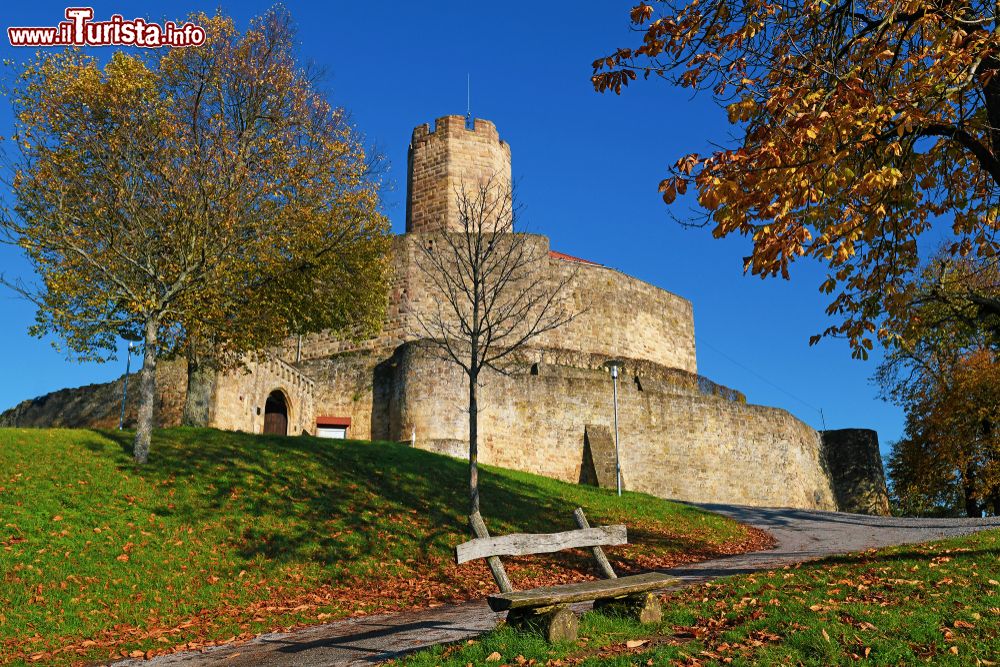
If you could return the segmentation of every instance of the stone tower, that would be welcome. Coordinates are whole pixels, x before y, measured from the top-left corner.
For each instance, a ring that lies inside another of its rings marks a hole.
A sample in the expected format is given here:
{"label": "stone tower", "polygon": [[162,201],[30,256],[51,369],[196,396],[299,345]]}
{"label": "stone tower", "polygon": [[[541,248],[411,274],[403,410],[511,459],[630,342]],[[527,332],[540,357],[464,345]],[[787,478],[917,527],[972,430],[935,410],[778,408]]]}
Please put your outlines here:
{"label": "stone tower", "polygon": [[416,127],[413,131],[408,153],[406,232],[461,231],[456,196],[463,188],[468,192],[492,176],[499,192],[509,188],[511,183],[511,157],[509,145],[501,140],[494,124],[488,120],[475,119],[473,128],[467,128],[464,116],[450,115],[436,119],[433,131],[427,123]]}

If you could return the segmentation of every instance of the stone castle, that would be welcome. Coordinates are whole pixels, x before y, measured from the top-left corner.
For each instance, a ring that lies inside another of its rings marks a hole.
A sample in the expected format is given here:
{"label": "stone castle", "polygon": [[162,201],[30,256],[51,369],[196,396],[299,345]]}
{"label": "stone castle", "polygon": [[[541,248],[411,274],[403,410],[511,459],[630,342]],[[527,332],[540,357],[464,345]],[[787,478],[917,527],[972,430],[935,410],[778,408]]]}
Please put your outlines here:
{"label": "stone castle", "polygon": [[[544,280],[568,281],[566,299],[581,311],[572,321],[533,340],[509,375],[487,374],[480,397],[480,459],[483,463],[524,470],[576,483],[615,486],[612,381],[604,364],[612,358],[624,361],[618,392],[621,470],[625,488],[682,500],[881,513],[889,511],[876,433],[859,429],[818,432],[784,410],[747,404],[744,396],[697,375],[692,303],[683,298],[605,266],[550,250],[547,237],[532,234],[528,241],[545,254]],[[248,369],[217,376],[208,404],[209,426],[255,433],[300,434],[398,441],[459,457],[467,455],[467,384],[460,368],[442,359],[419,334],[415,318],[433,306],[435,295],[414,262],[429,235],[460,229],[455,193],[460,184],[492,177],[511,181],[511,151],[491,122],[477,118],[470,127],[463,116],[446,116],[414,129],[409,149],[405,233],[394,239],[394,267],[383,331],[370,340],[355,343],[327,332],[294,339]],[[0,417],[0,422],[21,425],[76,424],[55,405],[76,405],[77,422],[86,396],[114,395],[115,383],[28,401]],[[158,420],[162,426],[178,423],[187,381],[184,364],[162,364]],[[100,406],[92,405],[86,423],[99,424]]]}

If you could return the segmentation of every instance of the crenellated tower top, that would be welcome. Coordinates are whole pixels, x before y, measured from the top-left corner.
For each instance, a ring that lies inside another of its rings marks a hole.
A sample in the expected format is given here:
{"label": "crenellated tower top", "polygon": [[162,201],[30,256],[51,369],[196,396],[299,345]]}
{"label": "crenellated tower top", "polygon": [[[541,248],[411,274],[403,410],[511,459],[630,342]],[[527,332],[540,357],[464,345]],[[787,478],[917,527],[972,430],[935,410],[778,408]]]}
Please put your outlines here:
{"label": "crenellated tower top", "polygon": [[472,128],[467,127],[465,116],[451,115],[436,119],[433,131],[427,123],[417,126],[413,131],[408,153],[406,232],[418,232],[448,230],[459,231],[463,228],[459,220],[456,193],[478,185],[492,177],[501,188],[509,188],[511,181],[511,160],[509,144],[501,140],[494,124],[487,120],[475,119]]}

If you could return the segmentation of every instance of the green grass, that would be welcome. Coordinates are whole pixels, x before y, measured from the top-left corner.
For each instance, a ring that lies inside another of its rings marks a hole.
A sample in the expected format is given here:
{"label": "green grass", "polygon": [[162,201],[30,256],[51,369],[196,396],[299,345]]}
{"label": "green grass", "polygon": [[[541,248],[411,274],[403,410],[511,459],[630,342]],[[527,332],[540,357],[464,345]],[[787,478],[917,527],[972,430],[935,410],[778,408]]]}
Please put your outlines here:
{"label": "green grass", "polygon": [[[200,429],[156,431],[149,465],[136,469],[130,458],[131,432],[0,429],[0,664],[35,659],[59,663],[105,659],[123,652],[158,652],[347,616],[485,596],[494,586],[482,564],[452,565],[452,548],[465,537],[466,469],[464,462],[395,444],[255,436]],[[631,492],[620,499],[610,492],[487,466],[481,477],[482,510],[493,533],[572,529],[571,509],[582,505],[594,523],[625,522],[635,545],[613,550],[612,561],[625,572],[745,549],[760,536],[734,522],[682,505]],[[509,570],[521,584],[563,581],[592,574],[590,559],[578,554],[552,560],[514,559]]]}
{"label": "green grass", "polygon": [[440,647],[421,652],[404,661],[405,667],[487,664],[496,667],[503,665],[818,665],[992,665],[1000,662],[1000,531],[994,530],[963,538],[845,556],[791,568],[725,579],[665,596],[663,623],[644,625],[591,612],[581,618],[580,644],[547,646],[539,637],[516,633],[505,626],[473,643]]}

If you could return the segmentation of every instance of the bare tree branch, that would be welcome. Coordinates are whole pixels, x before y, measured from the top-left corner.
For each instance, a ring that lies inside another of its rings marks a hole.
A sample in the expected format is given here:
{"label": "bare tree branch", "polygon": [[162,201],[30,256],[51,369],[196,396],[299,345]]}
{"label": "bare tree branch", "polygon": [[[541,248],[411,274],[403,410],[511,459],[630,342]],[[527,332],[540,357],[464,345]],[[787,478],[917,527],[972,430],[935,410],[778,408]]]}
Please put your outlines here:
{"label": "bare tree branch", "polygon": [[421,276],[427,280],[436,304],[430,311],[413,313],[418,334],[426,337],[451,361],[462,368],[469,382],[470,516],[479,514],[478,469],[478,390],[481,373],[485,367],[505,375],[508,369],[500,362],[509,362],[514,354],[536,338],[571,321],[577,315],[568,309],[564,297],[576,271],[570,271],[561,277],[550,276],[548,254],[531,236],[512,232],[517,212],[513,188],[505,180],[494,175],[476,184],[463,183],[455,192],[460,230],[429,234],[419,246],[416,264]]}

